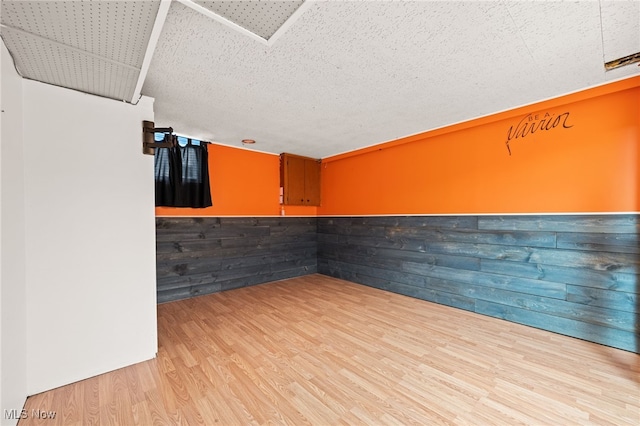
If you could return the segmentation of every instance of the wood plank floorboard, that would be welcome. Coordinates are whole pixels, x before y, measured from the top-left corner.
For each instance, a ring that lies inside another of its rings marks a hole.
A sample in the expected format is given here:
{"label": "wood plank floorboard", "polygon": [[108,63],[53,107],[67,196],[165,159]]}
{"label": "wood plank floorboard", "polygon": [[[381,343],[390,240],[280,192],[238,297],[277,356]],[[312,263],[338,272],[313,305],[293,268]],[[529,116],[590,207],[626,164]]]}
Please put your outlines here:
{"label": "wood plank floorboard", "polygon": [[[640,425],[640,355],[320,275],[307,276],[158,305],[158,358],[29,397],[25,405],[29,418],[21,420],[19,425],[336,425],[340,424],[397,425],[516,425]],[[38,419],[31,416],[33,410],[55,411],[55,419]]]}

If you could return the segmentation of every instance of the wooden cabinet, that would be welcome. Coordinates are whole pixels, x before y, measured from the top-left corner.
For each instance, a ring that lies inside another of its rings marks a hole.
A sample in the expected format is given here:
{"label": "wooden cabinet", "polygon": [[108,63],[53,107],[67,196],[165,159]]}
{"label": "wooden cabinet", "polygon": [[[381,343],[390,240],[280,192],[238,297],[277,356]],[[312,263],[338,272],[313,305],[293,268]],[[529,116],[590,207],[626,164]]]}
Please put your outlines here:
{"label": "wooden cabinet", "polygon": [[283,189],[283,204],[288,205],[297,205],[320,206],[320,183],[321,161],[316,159],[285,153],[280,155],[280,184]]}

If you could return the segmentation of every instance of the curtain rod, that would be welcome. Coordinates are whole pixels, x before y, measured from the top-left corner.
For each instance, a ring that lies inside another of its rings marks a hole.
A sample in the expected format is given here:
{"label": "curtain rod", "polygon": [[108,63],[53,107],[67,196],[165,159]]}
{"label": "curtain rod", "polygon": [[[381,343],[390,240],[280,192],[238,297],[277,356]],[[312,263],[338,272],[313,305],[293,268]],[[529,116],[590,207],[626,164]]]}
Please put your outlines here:
{"label": "curtain rod", "polygon": [[169,127],[163,128],[155,128],[154,122],[145,120],[142,124],[143,124],[143,154],[150,155],[155,155],[155,148],[170,147],[174,145],[167,142],[156,142],[154,136],[156,132],[173,134],[173,128]]}
{"label": "curtain rod", "polygon": [[[155,133],[162,133],[173,135],[173,127],[165,127],[159,128],[155,127],[154,123],[150,121],[143,121],[143,154],[151,155],[155,155],[155,148],[170,148],[179,145],[177,142],[159,142],[155,141]],[[200,140],[200,144],[209,144],[210,142]],[[187,138],[190,145],[192,138]]]}

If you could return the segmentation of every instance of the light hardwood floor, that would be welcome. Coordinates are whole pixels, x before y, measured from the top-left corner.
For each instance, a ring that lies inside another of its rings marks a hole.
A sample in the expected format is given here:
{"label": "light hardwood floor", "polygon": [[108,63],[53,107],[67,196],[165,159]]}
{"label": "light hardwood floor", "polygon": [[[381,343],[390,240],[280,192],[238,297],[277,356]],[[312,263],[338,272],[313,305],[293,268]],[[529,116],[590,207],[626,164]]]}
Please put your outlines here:
{"label": "light hardwood floor", "polygon": [[73,425],[103,424],[140,425],[204,424],[209,425],[283,424],[301,425],[370,424],[563,425],[567,424],[640,425],[640,355],[603,346],[318,275],[298,278],[158,305],[159,351],[156,359],[30,397],[25,408],[58,412],[53,420],[24,419],[20,424]]}

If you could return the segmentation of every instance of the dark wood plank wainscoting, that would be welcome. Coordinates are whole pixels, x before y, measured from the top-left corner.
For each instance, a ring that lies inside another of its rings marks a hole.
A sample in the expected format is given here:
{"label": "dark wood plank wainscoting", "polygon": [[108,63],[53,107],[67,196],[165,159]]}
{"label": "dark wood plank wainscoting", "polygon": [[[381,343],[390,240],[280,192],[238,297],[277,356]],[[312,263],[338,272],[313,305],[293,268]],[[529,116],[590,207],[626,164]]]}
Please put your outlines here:
{"label": "dark wood plank wainscoting", "polygon": [[318,217],[318,272],[330,276],[575,337],[639,353],[640,332],[639,299],[640,248],[639,243],[640,215],[533,215],[525,216]]}
{"label": "dark wood plank wainscoting", "polygon": [[202,217],[165,217],[156,219],[157,273],[157,295],[159,303],[212,293],[220,291],[305,275],[317,272],[317,219],[313,217]]}

